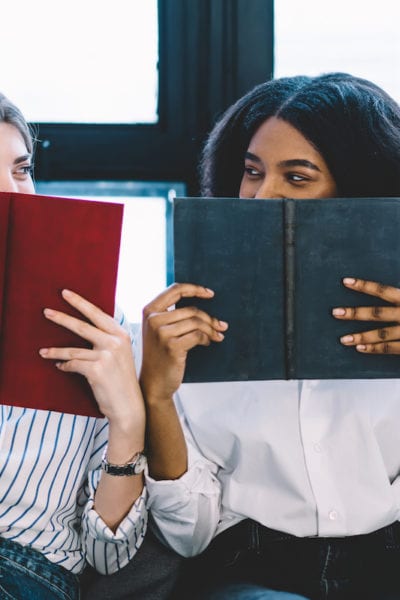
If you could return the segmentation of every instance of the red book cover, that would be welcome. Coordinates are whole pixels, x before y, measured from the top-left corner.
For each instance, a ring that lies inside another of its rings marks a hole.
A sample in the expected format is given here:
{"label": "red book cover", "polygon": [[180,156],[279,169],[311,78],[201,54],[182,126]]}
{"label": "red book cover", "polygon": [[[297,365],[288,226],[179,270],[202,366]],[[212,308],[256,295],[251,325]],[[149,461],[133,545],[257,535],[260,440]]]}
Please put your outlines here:
{"label": "red book cover", "polygon": [[85,377],[77,374],[59,372],[52,361],[43,360],[38,353],[40,347],[90,346],[87,342],[67,330],[48,321],[43,314],[43,308],[48,307],[84,318],[63,300],[60,291],[65,288],[77,292],[113,316],[123,208],[121,204],[0,192],[0,404],[102,417]]}

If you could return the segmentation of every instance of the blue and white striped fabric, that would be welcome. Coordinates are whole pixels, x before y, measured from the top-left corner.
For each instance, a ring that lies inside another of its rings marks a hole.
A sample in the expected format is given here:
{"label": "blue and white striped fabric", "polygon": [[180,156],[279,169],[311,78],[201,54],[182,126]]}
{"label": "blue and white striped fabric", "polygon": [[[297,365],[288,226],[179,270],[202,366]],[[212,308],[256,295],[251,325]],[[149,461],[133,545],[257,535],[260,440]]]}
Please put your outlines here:
{"label": "blue and white striped fabric", "polygon": [[146,495],[145,489],[115,533],[110,530],[93,508],[95,490],[101,474],[100,467],[102,456],[107,443],[108,429],[107,420],[18,407],[0,406],[0,536],[24,545],[29,545],[41,552],[51,561],[59,564],[77,574],[83,570],[86,560],[100,572],[106,574],[114,572],[126,564],[134,555],[142,543],[147,524]]}

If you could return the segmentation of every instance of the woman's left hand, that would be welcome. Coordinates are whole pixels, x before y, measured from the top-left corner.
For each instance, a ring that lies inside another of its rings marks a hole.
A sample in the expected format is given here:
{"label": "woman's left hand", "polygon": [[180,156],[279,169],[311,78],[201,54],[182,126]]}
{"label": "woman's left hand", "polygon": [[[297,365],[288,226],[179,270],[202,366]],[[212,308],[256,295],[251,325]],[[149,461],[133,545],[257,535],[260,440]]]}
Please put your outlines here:
{"label": "woman's left hand", "polygon": [[135,423],[140,430],[144,425],[144,407],[136,374],[130,336],[113,318],[79,295],[69,290],[63,290],[61,296],[91,322],[89,323],[67,314],[47,308],[43,312],[47,319],[70,330],[91,344],[92,348],[67,347],[61,348],[43,348],[38,351],[44,359],[57,360],[56,365],[59,370],[66,372],[76,372],[86,377],[92,389],[100,410],[111,422],[121,424]]}
{"label": "woman's left hand", "polygon": [[393,323],[393,325],[387,325],[360,333],[354,333],[345,335],[340,338],[341,343],[346,346],[355,346],[356,350],[363,353],[386,354],[400,354],[400,289],[376,282],[345,277],[342,283],[350,289],[374,296],[393,304],[393,306],[339,307],[333,309],[332,313],[335,318],[343,320],[371,321]]}

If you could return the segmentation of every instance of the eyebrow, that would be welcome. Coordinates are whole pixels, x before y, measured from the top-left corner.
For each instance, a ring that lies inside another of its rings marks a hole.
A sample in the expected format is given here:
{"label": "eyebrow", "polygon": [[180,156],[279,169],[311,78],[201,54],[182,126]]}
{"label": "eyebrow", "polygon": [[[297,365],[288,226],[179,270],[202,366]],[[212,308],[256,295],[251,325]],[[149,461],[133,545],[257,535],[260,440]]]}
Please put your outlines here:
{"label": "eyebrow", "polygon": [[[308,168],[320,172],[320,168],[315,164],[305,159],[290,159],[279,162],[278,165],[280,167],[296,167],[300,166]],[[255,162],[260,163],[262,162],[260,158],[250,152],[246,152],[244,157]]]}
{"label": "eyebrow", "polygon": [[16,158],[14,161],[14,164],[17,165],[28,160],[31,160],[32,156],[32,155],[28,153],[26,154]]}
{"label": "eyebrow", "polygon": [[290,160],[281,161],[278,165],[278,166],[283,167],[294,167],[301,166],[314,170],[321,172],[320,171],[319,167],[315,164],[305,159],[288,159]]}

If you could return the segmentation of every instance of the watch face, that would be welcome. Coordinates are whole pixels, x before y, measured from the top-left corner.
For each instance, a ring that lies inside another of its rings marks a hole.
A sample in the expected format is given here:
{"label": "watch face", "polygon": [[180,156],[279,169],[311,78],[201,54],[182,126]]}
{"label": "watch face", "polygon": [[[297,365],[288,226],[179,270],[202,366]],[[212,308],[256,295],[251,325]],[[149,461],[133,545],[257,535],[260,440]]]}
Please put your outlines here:
{"label": "watch face", "polygon": [[135,474],[137,474],[141,473],[145,469],[147,462],[146,456],[144,454],[140,454],[135,462],[134,469]]}
{"label": "watch face", "polygon": [[101,466],[104,471],[109,474],[115,476],[124,476],[135,475],[139,474],[143,472],[147,464],[147,460],[146,456],[142,453],[137,453],[131,463],[123,465],[116,465],[108,463],[107,458],[103,458]]}

